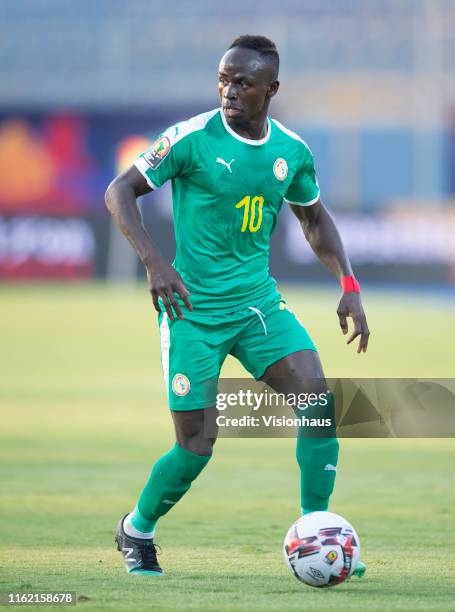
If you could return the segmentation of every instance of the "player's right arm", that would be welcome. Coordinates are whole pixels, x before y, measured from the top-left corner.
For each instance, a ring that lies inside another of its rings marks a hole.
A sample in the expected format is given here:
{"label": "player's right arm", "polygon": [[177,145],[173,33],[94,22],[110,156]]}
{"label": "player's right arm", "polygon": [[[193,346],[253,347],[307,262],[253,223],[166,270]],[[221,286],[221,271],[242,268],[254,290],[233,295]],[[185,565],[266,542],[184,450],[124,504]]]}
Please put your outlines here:
{"label": "player's right arm", "polygon": [[174,294],[179,295],[189,310],[192,310],[189,293],[177,271],[165,260],[157,246],[148,233],[143,224],[142,218],[137,203],[137,198],[152,191],[146,179],[137,168],[133,165],[114,179],[107,189],[105,196],[106,205],[116,224],[131,244],[146,268],[149,288],[155,309],[160,312],[159,298],[161,298],[170,319],[174,318],[173,309],[180,320],[184,317]]}

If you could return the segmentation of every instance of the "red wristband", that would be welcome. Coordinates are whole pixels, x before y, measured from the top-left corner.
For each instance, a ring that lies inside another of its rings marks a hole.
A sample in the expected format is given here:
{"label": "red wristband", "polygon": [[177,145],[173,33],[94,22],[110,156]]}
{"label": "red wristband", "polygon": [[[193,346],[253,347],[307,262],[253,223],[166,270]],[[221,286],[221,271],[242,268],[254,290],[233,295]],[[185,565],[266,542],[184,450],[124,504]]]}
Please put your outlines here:
{"label": "red wristband", "polygon": [[345,276],[341,278],[341,286],[344,293],[349,292],[355,292],[360,293],[360,286],[358,282],[354,276]]}

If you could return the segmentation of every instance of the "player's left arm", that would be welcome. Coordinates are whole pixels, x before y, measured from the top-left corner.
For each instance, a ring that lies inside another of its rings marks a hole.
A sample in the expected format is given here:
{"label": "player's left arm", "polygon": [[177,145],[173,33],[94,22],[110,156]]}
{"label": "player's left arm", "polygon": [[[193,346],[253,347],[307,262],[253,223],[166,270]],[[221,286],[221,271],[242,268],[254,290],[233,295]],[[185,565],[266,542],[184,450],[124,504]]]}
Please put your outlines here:
{"label": "player's left arm", "polygon": [[[316,255],[341,282],[344,277],[352,277],[353,273],[351,265],[337,228],[333,219],[319,198],[315,203],[308,206],[291,204],[291,209],[299,220],[305,236]],[[355,329],[347,341],[348,345],[358,337],[360,337],[357,353],[366,352],[370,333],[360,297],[360,293],[356,291],[345,291],[340,299],[337,310],[339,321],[343,334],[348,334],[348,327],[347,318],[352,317]]]}

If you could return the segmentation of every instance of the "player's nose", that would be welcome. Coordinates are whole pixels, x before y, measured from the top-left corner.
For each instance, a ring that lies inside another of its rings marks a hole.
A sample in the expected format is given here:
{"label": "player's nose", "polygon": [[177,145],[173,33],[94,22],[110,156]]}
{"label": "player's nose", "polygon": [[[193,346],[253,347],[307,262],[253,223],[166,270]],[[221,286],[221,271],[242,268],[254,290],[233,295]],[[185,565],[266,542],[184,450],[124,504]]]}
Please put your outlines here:
{"label": "player's nose", "polygon": [[238,97],[238,91],[236,87],[236,86],[231,84],[226,87],[225,92],[225,97],[230,100],[235,99]]}

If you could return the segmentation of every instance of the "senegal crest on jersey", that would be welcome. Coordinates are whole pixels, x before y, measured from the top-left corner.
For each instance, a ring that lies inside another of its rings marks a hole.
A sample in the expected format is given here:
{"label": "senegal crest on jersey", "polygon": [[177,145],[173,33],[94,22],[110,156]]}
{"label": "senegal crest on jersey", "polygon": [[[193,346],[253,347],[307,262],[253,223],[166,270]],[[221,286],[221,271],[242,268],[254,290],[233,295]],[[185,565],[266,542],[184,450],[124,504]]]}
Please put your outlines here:
{"label": "senegal crest on jersey", "polygon": [[156,169],[167,155],[170,150],[170,140],[166,136],[162,136],[153,143],[149,151],[145,152],[144,159],[147,163],[152,169]]}
{"label": "senegal crest on jersey", "polygon": [[282,158],[277,158],[274,163],[273,167],[273,171],[275,176],[278,180],[283,181],[286,179],[288,172],[288,166],[286,160]]}

